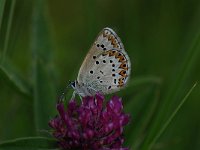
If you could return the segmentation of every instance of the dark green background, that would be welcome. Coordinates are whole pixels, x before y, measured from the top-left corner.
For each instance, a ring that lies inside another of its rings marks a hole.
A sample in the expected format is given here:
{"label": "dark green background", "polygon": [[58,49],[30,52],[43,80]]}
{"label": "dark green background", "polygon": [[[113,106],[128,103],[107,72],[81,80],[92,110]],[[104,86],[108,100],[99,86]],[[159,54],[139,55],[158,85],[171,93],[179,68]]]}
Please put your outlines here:
{"label": "dark green background", "polygon": [[[123,99],[125,111],[131,113],[132,119],[130,124],[126,127],[125,134],[126,140],[125,144],[133,149],[189,150],[188,149],[196,150],[200,149],[200,87],[198,83],[200,74],[200,1],[196,0],[92,0],[73,1],[61,0],[0,0],[0,141],[41,134],[43,130],[49,129],[47,124],[49,119],[56,115],[55,105],[57,98],[68,83],[69,80],[75,80],[80,66],[97,34],[105,27],[110,27],[114,29],[121,38],[132,64],[132,70],[130,82],[128,87],[118,93]],[[171,121],[160,137],[159,133],[163,126],[168,125],[166,122],[181,102],[186,94],[197,81],[197,85]]]}

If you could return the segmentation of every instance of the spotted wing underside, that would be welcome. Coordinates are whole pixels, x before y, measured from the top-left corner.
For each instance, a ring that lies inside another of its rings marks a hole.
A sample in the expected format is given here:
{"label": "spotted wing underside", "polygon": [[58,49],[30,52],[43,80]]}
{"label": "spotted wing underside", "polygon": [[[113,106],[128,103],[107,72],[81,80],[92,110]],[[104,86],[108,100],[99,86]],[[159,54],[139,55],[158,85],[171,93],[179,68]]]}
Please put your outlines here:
{"label": "spotted wing underside", "polygon": [[119,90],[120,89],[125,86],[128,80],[130,73],[130,63],[129,58],[127,54],[124,49],[123,45],[120,39],[117,35],[112,29],[108,28],[104,28],[99,34],[87,55],[79,71],[79,72],[77,80],[79,83],[83,83],[96,90],[96,91],[100,91],[104,93],[104,94],[108,93],[112,93]]}

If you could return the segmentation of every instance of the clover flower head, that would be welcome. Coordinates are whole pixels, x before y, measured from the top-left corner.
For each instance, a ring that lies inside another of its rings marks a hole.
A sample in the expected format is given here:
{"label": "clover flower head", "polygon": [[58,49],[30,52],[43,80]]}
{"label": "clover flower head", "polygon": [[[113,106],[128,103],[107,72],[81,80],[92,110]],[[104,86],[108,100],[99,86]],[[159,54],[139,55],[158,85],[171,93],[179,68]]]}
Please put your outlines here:
{"label": "clover flower head", "polygon": [[128,148],[123,148],[122,145],[124,141],[123,132],[123,127],[128,124],[131,117],[123,112],[123,107],[121,99],[117,96],[113,96],[107,103],[104,108],[104,102],[105,100],[103,94],[98,93],[94,96],[87,96],[82,98],[81,104],[78,104],[75,99],[69,101],[67,108],[65,108],[63,102],[57,103],[57,108],[59,115],[54,118],[50,120],[49,125],[53,130],[53,135],[58,141],[59,146],[63,149],[70,150],[70,149],[91,150],[128,150]]}

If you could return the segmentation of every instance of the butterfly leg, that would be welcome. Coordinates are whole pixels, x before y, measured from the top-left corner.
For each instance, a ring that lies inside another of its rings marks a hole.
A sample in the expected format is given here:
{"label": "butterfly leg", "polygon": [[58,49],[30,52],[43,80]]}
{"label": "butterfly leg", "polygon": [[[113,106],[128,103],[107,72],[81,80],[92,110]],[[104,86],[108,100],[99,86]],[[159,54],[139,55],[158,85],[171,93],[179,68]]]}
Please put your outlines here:
{"label": "butterfly leg", "polygon": [[76,95],[76,91],[74,91],[72,95],[71,100],[74,100]]}
{"label": "butterfly leg", "polygon": [[82,98],[80,94],[79,97],[81,100],[82,102]]}
{"label": "butterfly leg", "polygon": [[[77,93],[75,90],[72,95],[71,100],[74,100]],[[82,97],[79,93],[78,95],[82,102]]]}

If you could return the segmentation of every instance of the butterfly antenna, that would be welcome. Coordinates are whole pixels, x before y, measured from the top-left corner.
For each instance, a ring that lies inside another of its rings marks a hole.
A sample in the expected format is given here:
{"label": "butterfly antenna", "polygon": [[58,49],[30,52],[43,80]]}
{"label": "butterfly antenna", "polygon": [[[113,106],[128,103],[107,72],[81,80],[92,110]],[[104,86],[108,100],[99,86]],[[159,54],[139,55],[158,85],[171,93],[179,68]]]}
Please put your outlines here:
{"label": "butterfly antenna", "polygon": [[68,90],[69,87],[70,89],[71,85],[71,81],[69,81],[69,83],[65,88],[61,94],[61,95],[58,100],[58,103],[63,102],[65,100],[65,96]]}

